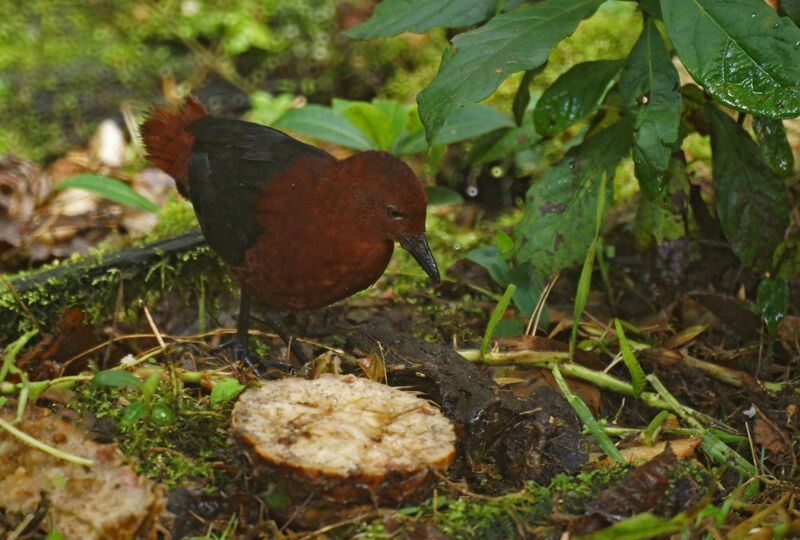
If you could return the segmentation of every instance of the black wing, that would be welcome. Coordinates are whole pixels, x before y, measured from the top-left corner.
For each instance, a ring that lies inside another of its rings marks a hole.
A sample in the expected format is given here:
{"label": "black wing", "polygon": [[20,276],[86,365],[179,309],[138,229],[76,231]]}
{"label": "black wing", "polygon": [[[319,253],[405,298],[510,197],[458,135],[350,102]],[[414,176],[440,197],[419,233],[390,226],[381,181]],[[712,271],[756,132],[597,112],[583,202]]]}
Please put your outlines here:
{"label": "black wing", "polygon": [[255,243],[262,231],[257,219],[258,201],[265,182],[284,171],[299,156],[326,156],[334,160],[329,154],[317,148],[300,142],[281,132],[268,127],[243,121],[205,117],[194,122],[187,128],[195,137],[189,162],[189,184],[190,198],[207,242],[227,263],[236,266],[242,263],[247,249]]}

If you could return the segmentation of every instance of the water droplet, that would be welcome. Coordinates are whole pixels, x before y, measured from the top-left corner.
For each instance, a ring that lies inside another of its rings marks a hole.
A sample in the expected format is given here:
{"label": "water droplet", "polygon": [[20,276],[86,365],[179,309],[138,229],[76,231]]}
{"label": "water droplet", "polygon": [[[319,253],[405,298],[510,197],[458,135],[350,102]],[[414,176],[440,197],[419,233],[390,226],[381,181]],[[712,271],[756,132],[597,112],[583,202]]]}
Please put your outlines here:
{"label": "water droplet", "polygon": [[453,244],[453,249],[456,250],[460,250],[461,248],[461,247],[460,243],[457,242]]}
{"label": "water droplet", "polygon": [[471,197],[475,197],[477,196],[479,191],[477,187],[478,186],[471,185],[466,188],[466,192],[467,196]]}
{"label": "water droplet", "polygon": [[490,173],[492,177],[497,178],[501,177],[505,173],[504,169],[500,166],[495,166],[491,168]]}

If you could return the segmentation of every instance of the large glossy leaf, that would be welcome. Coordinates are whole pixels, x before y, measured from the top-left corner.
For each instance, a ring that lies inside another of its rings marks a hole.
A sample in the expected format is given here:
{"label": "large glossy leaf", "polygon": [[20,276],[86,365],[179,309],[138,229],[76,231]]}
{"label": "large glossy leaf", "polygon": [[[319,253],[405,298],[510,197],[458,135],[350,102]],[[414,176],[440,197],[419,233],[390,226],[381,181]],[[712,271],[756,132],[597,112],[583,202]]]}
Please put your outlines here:
{"label": "large glossy leaf", "polygon": [[773,252],[781,241],[789,219],[789,206],[786,188],[782,180],[765,164],[754,141],[740,125],[716,107],[708,105],[707,109],[711,122],[712,164],[716,207],[722,228],[730,243],[733,250],[744,264],[760,269],[769,269]]}
{"label": "large glossy leaf", "polygon": [[369,39],[396,35],[405,31],[422,33],[433,27],[465,27],[482,21],[494,14],[497,0],[384,0],[376,6],[372,16],[369,20],[345,32],[349,37],[357,39]]}
{"label": "large glossy leaf", "polygon": [[595,109],[606,94],[614,78],[622,66],[623,60],[601,60],[579,63],[564,73],[551,85],[545,90],[534,108],[533,119],[536,130],[541,135],[552,136],[572,125]]}
{"label": "large glossy leaf", "polygon": [[418,95],[419,111],[427,130],[428,141],[435,140],[445,120],[455,111],[469,103],[480,101],[490,95],[502,81],[515,72],[534,69],[545,63],[555,45],[573,32],[578,23],[597,9],[603,0],[547,0],[539,4],[521,7],[493,18],[486,24],[474,30],[460,34],[453,39],[453,50],[448,49],[444,53],[438,74],[428,87]]}
{"label": "large glossy leaf", "polygon": [[786,136],[785,130],[781,120],[755,116],[753,119],[753,129],[756,135],[763,156],[765,160],[773,170],[783,177],[787,177],[792,171],[794,163],[793,153]]}
{"label": "large glossy leaf", "polygon": [[619,160],[630,151],[632,135],[632,122],[628,117],[597,133],[579,146],[572,148],[561,161],[547,170],[540,180],[531,186],[526,195],[527,207],[526,213],[514,230],[526,239],[517,256],[520,262],[529,261],[544,278],[548,277],[559,270],[582,262],[594,235],[598,201],[598,193],[603,175],[607,175],[605,200],[612,201],[614,172]]}
{"label": "large glossy leaf", "polygon": [[620,91],[625,112],[636,117],[633,156],[636,176],[644,195],[652,199],[661,191],[664,174],[674,146],[678,139],[681,110],[681,100],[679,76],[670,58],[661,36],[652,19],[646,23],[638,40],[628,56],[620,78]]}
{"label": "large glossy leaf", "polygon": [[762,0],[661,0],[661,8],[666,29],[678,55],[689,73],[716,99],[736,109],[773,118],[788,118],[800,115],[800,30],[789,18],[781,17]]}
{"label": "large glossy leaf", "polygon": [[305,107],[289,111],[277,120],[272,127],[279,129],[289,130],[299,134],[358,150],[374,150],[378,148],[376,144],[350,122],[344,114],[336,112],[330,108],[318,105],[309,105]]}

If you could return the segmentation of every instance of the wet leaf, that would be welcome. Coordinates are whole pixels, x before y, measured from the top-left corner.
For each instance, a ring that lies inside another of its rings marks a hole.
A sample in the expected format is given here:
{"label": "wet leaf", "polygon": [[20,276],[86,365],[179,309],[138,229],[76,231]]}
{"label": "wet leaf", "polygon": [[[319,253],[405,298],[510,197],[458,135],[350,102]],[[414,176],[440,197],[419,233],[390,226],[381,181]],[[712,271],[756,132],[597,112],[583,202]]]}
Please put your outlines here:
{"label": "wet leaf", "polygon": [[784,178],[791,174],[794,164],[793,153],[786,136],[783,124],[781,120],[767,118],[759,116],[753,116],[753,128],[760,147],[763,158],[770,167],[774,171]]}
{"label": "wet leaf", "polygon": [[789,18],[781,17],[763,0],[730,0],[723,2],[711,0],[661,0],[661,9],[666,30],[682,63],[698,83],[717,100],[735,109],[772,118],[790,118],[800,115],[800,30]]}
{"label": "wet leaf", "polygon": [[57,190],[69,188],[77,188],[86,190],[118,203],[145,211],[154,212],[158,212],[158,207],[152,202],[142,196],[134,190],[126,183],[116,179],[93,174],[86,173],[74,176],[65,180],[53,186],[53,190]]}
{"label": "wet leaf", "polygon": [[519,250],[517,257],[520,263],[529,262],[541,277],[546,278],[563,268],[567,268],[583,262],[594,233],[599,191],[603,174],[608,176],[606,200],[612,200],[613,184],[612,180],[618,161],[629,151],[631,143],[632,123],[624,118],[591,137],[578,146],[571,149],[561,161],[548,169],[539,181],[532,185],[526,194],[527,211],[515,228],[515,232],[526,240]]}
{"label": "wet leaf", "polygon": [[356,127],[344,114],[335,112],[331,108],[312,104],[302,108],[290,110],[276,121],[272,126],[276,129],[292,131],[296,133],[356,150],[376,150],[378,146]]}
{"label": "wet leaf", "polygon": [[557,134],[575,123],[595,109],[606,94],[624,63],[620,60],[600,60],[576,64],[563,74],[545,90],[534,108],[533,119],[536,130],[539,134],[550,136]]}
{"label": "wet leaf", "polygon": [[679,77],[653,20],[649,20],[645,25],[639,38],[627,59],[620,78],[620,91],[625,112],[636,117],[633,156],[636,174],[643,194],[653,200],[662,189],[665,173],[672,151],[678,140],[681,109],[681,101]]}
{"label": "wet leaf", "polygon": [[571,34],[582,19],[594,13],[603,0],[549,0],[535,5],[527,5],[495,17],[479,28],[460,34],[453,39],[453,48],[445,51],[438,74],[428,87],[418,95],[419,111],[427,130],[428,141],[435,140],[445,120],[454,112],[469,103],[477,102],[489,96],[509,75],[521,71],[535,69],[544,64],[556,44]]}
{"label": "wet leaf", "polygon": [[786,280],[779,278],[765,279],[759,283],[757,293],[757,303],[770,335],[775,335],[780,322],[786,314],[788,309],[789,295],[789,286]]}
{"label": "wet leaf", "polygon": [[749,135],[732,119],[716,107],[708,105],[707,110],[711,120],[712,163],[716,207],[723,231],[730,242],[732,249],[745,265],[760,268],[769,268],[774,251],[783,238],[784,231],[789,221],[789,206],[788,197],[784,183],[762,160],[758,147]]}

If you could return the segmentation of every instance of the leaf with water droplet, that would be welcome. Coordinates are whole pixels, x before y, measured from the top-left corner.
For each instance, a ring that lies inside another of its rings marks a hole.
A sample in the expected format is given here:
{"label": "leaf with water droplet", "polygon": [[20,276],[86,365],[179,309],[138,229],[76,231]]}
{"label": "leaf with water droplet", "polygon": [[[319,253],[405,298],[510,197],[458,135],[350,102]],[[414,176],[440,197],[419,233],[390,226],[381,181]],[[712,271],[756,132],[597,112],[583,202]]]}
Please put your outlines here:
{"label": "leaf with water droplet", "polygon": [[738,110],[773,118],[791,118],[800,115],[800,57],[794,47],[800,39],[800,29],[787,18],[780,18],[767,3],[759,0],[660,0],[665,28],[682,63],[699,84],[717,100]]}

